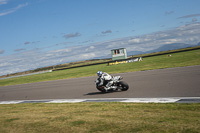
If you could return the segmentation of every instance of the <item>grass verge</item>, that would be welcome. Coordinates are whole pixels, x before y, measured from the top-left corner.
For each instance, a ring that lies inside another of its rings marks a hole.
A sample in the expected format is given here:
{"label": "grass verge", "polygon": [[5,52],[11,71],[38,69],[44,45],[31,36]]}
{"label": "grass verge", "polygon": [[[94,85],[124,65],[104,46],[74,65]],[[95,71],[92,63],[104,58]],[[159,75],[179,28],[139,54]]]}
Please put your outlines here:
{"label": "grass verge", "polygon": [[96,132],[125,133],[132,132],[145,133],[154,132],[171,133],[175,132],[188,133],[198,133],[200,130],[200,104],[181,104],[175,103],[165,104],[147,103],[149,104],[129,103],[120,103],[113,102],[109,103],[77,103],[69,104],[71,103],[55,104],[36,103],[26,104],[22,104],[0,105],[0,133],[9,133],[13,132],[18,133],[28,133],[26,132],[35,133],[41,132],[44,133],[54,132],[67,133],[91,133]]}
{"label": "grass verge", "polygon": [[0,80],[0,86],[3,86],[21,84],[28,83],[45,81],[62,79],[73,78],[81,77],[92,76],[96,75],[96,72],[100,70],[103,71],[107,72],[111,74],[115,73],[132,72],[137,71],[148,70],[166,68],[179,67],[196,65],[200,65],[200,49],[196,50],[194,50],[185,52],[175,53],[171,54],[172,56],[163,55],[151,57],[144,58],[142,62],[132,62],[134,63],[121,64],[109,66],[107,64],[103,64],[99,65],[82,67],[78,68],[66,69],[67,70],[54,71],[50,73],[46,73],[28,76],[13,78],[8,79]]}

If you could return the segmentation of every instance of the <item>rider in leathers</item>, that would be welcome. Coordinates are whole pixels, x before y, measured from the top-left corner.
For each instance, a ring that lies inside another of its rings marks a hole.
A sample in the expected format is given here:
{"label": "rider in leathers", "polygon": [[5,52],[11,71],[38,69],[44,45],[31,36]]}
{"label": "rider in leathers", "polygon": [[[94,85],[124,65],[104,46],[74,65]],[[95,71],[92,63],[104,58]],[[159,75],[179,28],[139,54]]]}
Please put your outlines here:
{"label": "rider in leathers", "polygon": [[108,91],[111,87],[111,86],[113,83],[112,76],[105,72],[99,71],[97,73],[98,77],[99,75],[100,81],[99,86],[103,85],[103,84],[106,80],[108,82],[105,87],[105,90]]}

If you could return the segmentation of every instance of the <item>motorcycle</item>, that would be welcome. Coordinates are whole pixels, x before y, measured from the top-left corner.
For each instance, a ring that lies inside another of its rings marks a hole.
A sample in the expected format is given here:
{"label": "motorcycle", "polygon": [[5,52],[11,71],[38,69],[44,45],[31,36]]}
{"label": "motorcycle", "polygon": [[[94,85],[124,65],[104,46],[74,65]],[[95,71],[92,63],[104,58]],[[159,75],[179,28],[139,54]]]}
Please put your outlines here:
{"label": "motorcycle", "polygon": [[[107,91],[118,91],[116,90],[127,91],[129,89],[129,85],[125,82],[123,81],[119,81],[123,79],[123,77],[119,76],[114,76],[112,77],[113,83],[114,84],[112,84],[110,89]],[[102,92],[107,92],[105,89],[105,87],[108,82],[104,81],[103,84],[104,85],[99,86],[99,85],[101,81],[99,77],[98,77],[95,82],[96,86],[97,89]]]}

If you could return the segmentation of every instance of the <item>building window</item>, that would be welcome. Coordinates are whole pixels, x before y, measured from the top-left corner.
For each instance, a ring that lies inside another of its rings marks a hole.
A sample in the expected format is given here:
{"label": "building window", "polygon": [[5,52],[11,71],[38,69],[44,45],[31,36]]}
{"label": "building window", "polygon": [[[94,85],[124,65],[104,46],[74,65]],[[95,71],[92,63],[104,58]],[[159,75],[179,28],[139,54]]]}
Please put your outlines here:
{"label": "building window", "polygon": [[116,50],[114,50],[114,53],[115,55],[119,54],[123,54],[123,52],[124,54],[123,49],[118,50],[120,49]]}

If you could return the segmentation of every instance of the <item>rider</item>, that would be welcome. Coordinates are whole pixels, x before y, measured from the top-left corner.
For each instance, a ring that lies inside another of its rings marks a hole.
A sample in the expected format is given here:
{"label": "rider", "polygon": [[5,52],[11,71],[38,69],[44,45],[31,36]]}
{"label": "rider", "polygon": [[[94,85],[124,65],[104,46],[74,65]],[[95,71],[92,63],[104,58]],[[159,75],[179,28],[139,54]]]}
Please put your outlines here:
{"label": "rider", "polygon": [[99,75],[100,81],[99,86],[103,85],[104,82],[108,82],[107,83],[105,87],[105,90],[108,91],[111,87],[111,86],[113,83],[112,76],[105,72],[99,71],[97,73],[98,77]]}

